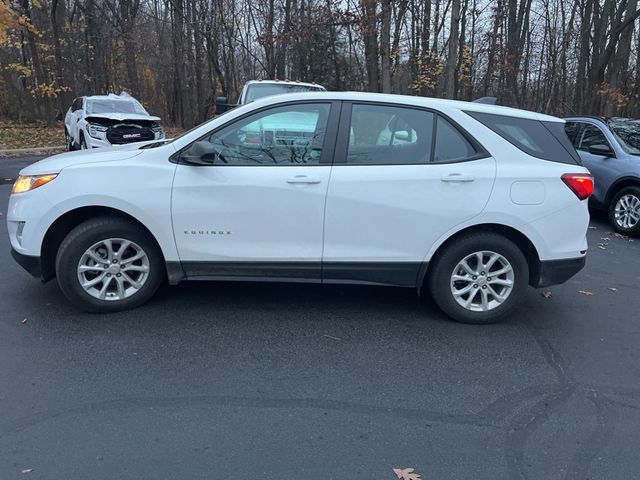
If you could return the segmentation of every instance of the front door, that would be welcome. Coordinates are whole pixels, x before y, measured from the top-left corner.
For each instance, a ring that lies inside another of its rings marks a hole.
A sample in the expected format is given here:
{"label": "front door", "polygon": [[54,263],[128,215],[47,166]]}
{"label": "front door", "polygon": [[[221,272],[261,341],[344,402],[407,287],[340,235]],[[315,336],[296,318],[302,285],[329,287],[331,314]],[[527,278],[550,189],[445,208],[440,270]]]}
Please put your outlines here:
{"label": "front door", "polygon": [[332,158],[337,121],[330,122],[331,115],[339,115],[339,104],[312,102],[270,107],[221,127],[181,151],[173,185],[172,206],[174,233],[181,261],[187,277],[236,278],[266,277],[319,280],[321,267],[324,209]]}
{"label": "front door", "polygon": [[489,198],[496,172],[495,161],[472,140],[468,138],[451,122],[438,113],[429,110],[372,103],[344,103],[341,129],[327,198],[323,268],[323,279],[327,282],[354,281],[411,286],[416,284],[421,265],[432,244],[452,228],[481,212]]}

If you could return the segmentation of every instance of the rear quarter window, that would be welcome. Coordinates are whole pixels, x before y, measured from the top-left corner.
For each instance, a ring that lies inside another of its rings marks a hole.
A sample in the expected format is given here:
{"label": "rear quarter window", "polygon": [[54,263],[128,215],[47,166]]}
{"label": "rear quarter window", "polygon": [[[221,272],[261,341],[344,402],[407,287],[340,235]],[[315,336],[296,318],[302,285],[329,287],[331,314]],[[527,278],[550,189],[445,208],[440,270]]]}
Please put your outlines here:
{"label": "rear quarter window", "polygon": [[544,160],[570,164],[579,164],[580,160],[564,129],[564,122],[547,122],[503,115],[467,111],[466,113],[493,131],[525,153]]}

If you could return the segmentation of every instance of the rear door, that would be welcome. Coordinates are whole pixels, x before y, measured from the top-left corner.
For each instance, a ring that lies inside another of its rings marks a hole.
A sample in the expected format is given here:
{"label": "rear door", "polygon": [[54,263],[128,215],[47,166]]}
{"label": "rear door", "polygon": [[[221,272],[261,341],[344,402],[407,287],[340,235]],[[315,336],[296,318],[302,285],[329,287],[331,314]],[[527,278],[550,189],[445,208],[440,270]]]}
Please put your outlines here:
{"label": "rear door", "polygon": [[478,144],[443,115],[430,110],[386,104],[344,102],[340,130],[327,198],[325,221],[323,265],[323,280],[327,282],[353,281],[412,286],[416,284],[422,262],[432,244],[447,231],[481,212],[489,198],[496,173],[495,161]]}

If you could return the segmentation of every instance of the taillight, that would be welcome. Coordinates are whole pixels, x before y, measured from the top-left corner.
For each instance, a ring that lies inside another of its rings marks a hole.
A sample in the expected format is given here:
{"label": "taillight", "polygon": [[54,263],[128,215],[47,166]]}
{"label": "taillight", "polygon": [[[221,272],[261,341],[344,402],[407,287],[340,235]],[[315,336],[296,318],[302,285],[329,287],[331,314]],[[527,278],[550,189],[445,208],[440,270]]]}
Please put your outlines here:
{"label": "taillight", "polygon": [[580,200],[588,199],[593,194],[594,188],[594,183],[593,176],[589,174],[566,174],[562,175],[561,179],[573,192]]}

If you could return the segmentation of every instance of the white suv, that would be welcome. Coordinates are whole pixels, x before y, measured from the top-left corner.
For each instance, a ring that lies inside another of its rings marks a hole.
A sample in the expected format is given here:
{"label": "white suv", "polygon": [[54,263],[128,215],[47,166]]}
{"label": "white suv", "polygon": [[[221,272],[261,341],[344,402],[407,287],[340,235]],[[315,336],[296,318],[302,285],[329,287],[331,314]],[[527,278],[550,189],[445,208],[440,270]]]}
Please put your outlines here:
{"label": "white suv", "polygon": [[24,168],[14,186],[7,217],[14,258],[30,272],[46,281],[56,276],[63,293],[82,310],[104,312],[133,308],[149,300],[165,278],[172,285],[184,280],[257,280],[388,285],[427,289],[444,312],[460,322],[489,323],[509,314],[521,301],[528,285],[540,287],[567,280],[584,266],[589,216],[586,203],[594,184],[565,135],[563,120],[530,112],[488,105],[426,98],[358,93],[308,93],[266,97],[208,122],[171,141],[57,155]]}

